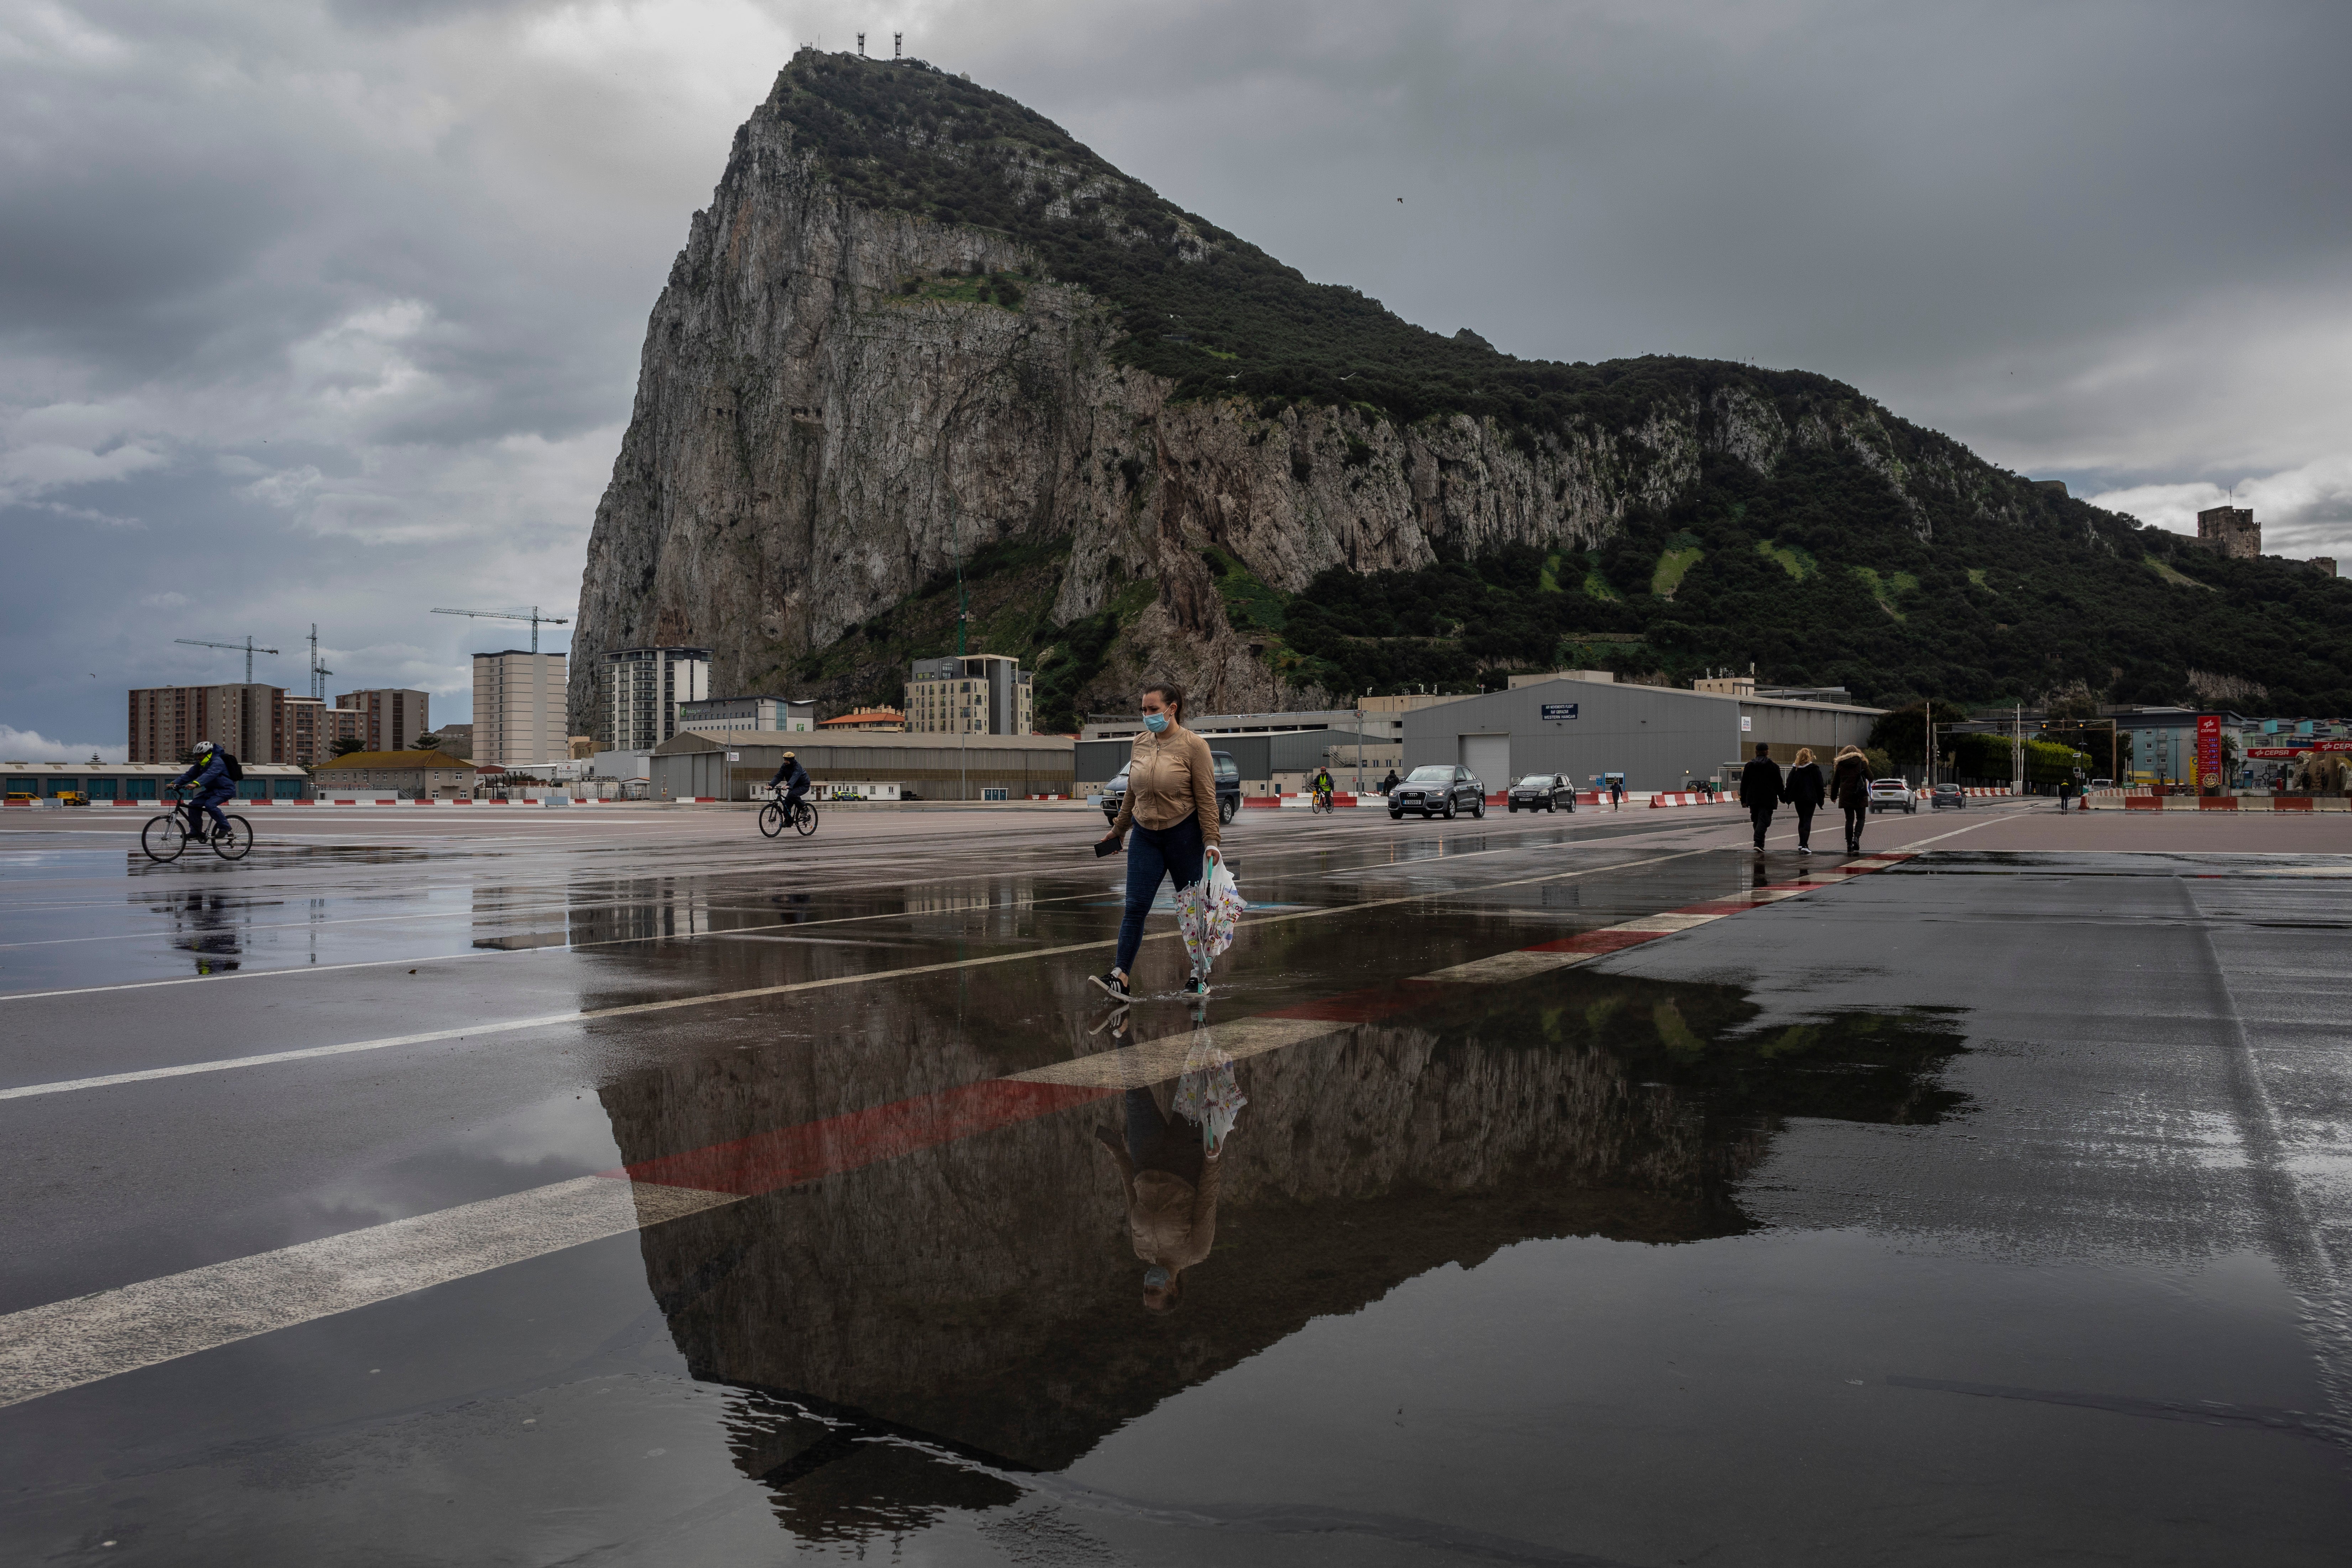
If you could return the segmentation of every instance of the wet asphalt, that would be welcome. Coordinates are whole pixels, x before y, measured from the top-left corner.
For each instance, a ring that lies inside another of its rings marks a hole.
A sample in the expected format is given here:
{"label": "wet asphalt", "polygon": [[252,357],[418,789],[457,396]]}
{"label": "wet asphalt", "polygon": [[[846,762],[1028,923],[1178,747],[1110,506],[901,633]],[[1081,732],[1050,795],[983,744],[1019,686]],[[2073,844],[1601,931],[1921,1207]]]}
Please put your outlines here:
{"label": "wet asphalt", "polygon": [[[1076,809],[835,811],[813,839],[771,842],[725,810],[274,812],[250,860],[153,866],[102,813],[11,813],[0,825],[0,1130],[7,1170],[0,1363],[0,1559],[30,1563],[725,1563],[803,1556],[950,1563],[2340,1563],[2352,1531],[2352,1063],[2345,1027],[2352,832],[2332,821],[2084,819],[2005,803],[1871,824],[1865,875],[1780,837],[1759,860],[1727,809],[1425,823],[1249,812],[1227,840],[1252,915],[1196,1007],[1164,908],[1123,1017],[1084,984],[1116,931],[1118,863],[1090,857],[1100,819]],[[1246,1103],[1223,1157],[1213,1246],[1171,1313],[1146,1311],[1113,1142],[1125,1083],[1169,1083],[1186,1049],[1223,1042]],[[486,1252],[467,1215],[634,1193],[620,1226]],[[1723,916],[1569,966],[1472,984],[1462,968],[1696,909]],[[359,1306],[311,1306],[367,1270],[316,1249],[412,1236]],[[109,1327],[123,1300],[152,1300],[138,1336]]]}

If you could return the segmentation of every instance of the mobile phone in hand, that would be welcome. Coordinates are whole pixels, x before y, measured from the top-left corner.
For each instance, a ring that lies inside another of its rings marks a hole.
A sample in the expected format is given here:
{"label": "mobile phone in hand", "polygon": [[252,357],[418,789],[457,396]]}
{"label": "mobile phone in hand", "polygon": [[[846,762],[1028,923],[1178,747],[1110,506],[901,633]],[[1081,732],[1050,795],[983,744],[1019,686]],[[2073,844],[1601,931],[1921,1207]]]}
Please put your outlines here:
{"label": "mobile phone in hand", "polygon": [[1120,839],[1115,835],[1097,841],[1094,847],[1094,852],[1097,858],[1104,858],[1118,852],[1121,847]]}

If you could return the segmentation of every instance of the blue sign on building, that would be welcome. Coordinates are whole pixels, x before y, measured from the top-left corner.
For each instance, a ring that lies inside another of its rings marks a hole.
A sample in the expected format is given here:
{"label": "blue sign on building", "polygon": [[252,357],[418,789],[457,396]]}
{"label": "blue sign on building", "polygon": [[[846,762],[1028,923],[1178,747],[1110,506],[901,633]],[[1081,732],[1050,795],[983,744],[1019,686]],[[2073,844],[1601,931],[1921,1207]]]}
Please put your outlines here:
{"label": "blue sign on building", "polygon": [[1543,721],[1575,721],[1579,716],[1579,704],[1572,702],[1563,703],[1541,703],[1541,718]]}

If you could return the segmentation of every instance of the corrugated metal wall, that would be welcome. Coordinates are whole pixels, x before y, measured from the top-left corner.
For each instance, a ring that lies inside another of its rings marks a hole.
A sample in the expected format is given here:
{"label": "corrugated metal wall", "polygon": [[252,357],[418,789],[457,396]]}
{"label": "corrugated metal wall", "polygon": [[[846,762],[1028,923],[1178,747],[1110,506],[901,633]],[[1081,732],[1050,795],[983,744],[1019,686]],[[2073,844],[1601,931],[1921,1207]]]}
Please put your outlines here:
{"label": "corrugated metal wall", "polygon": [[[1586,785],[1596,773],[1622,772],[1632,790],[1672,789],[1745,758],[1758,742],[1821,749],[1864,742],[1874,714],[1793,704],[1758,703],[1666,688],[1558,680],[1412,711],[1403,716],[1405,767],[1465,763],[1464,737],[1508,737],[1508,773],[1561,773]],[[1543,717],[1547,705],[1574,704],[1575,719]],[[1497,751],[1491,742],[1469,748],[1486,759]],[[1502,780],[1481,775],[1489,790],[1502,788]]]}

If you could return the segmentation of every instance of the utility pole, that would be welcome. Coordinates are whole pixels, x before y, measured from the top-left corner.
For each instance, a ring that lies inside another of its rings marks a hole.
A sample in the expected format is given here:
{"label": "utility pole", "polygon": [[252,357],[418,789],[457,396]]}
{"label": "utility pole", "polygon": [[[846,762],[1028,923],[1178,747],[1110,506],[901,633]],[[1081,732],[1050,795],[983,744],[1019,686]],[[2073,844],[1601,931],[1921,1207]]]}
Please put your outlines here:
{"label": "utility pole", "polygon": [[2024,754],[2022,751],[2021,706],[2021,702],[2015,705],[2012,747],[2012,796],[2023,795],[2024,766]]}
{"label": "utility pole", "polygon": [[280,650],[256,647],[254,637],[249,635],[242,643],[236,643],[186,638],[173,639],[178,644],[234,650],[243,649],[245,656],[245,684],[253,683],[253,658],[256,652],[277,656]]}
{"label": "utility pole", "polygon": [[[960,688],[966,684],[965,655],[968,621],[968,594],[961,573],[961,555],[960,514],[951,486],[948,497],[951,528],[951,547],[955,564],[959,602],[957,623],[957,679]],[[968,767],[968,742],[971,724],[967,704],[959,722],[959,801],[969,801]]]}

